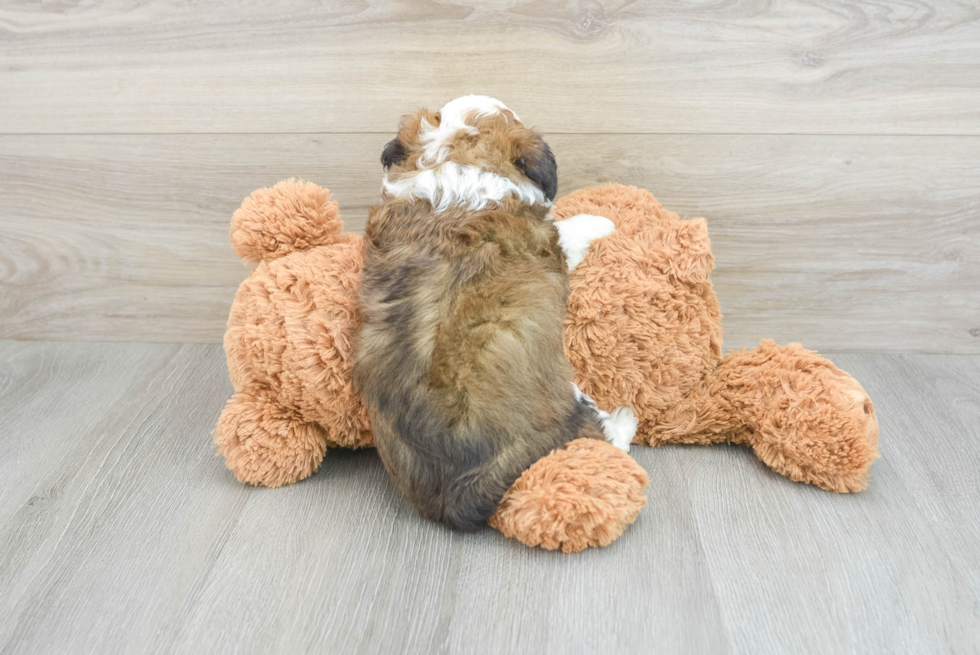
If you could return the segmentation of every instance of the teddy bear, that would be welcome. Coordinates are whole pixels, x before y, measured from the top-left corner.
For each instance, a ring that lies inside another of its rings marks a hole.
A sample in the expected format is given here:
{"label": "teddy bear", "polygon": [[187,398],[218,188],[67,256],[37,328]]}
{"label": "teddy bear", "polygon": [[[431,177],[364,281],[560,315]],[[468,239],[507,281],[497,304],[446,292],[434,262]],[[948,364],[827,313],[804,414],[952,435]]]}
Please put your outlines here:
{"label": "teddy bear", "polygon": [[[704,219],[682,220],[644,190],[614,183],[580,190],[557,201],[551,215],[558,221],[580,214],[604,216],[615,224],[613,233],[593,243],[583,261],[572,271],[564,332],[566,354],[576,370],[575,383],[602,408],[628,405],[639,420],[634,445],[737,443],[750,446],[762,461],[781,475],[840,493],[865,489],[870,466],[877,455],[878,426],[872,402],[858,382],[824,358],[798,344],[780,346],[766,339],[756,348],[722,355],[721,311],[709,278],[714,263]],[[362,236],[344,231],[337,204],[328,191],[312,183],[290,179],[250,195],[232,217],[230,237],[235,254],[256,266],[240,286],[230,311],[224,343],[234,393],[219,418],[214,441],[240,482],[271,487],[298,482],[318,470],[330,447],[371,448],[370,420],[351,379],[354,345],[359,326],[358,294],[364,254]],[[611,543],[635,520],[646,501],[647,475],[628,454],[606,442],[579,438],[532,464],[505,494],[489,525],[528,545],[571,552]]]}

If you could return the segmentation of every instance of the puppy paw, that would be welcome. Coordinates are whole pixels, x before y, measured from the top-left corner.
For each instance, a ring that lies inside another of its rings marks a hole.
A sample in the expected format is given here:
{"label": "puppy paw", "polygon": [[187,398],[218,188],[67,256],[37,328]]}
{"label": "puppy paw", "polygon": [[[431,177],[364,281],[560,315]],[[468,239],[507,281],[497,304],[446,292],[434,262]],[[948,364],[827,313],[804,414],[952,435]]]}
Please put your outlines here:
{"label": "puppy paw", "polygon": [[554,223],[559,232],[559,244],[565,255],[569,273],[573,271],[586,256],[592,241],[611,234],[615,229],[614,223],[607,218],[588,214],[579,214]]}
{"label": "puppy paw", "polygon": [[625,452],[628,452],[638,426],[638,420],[634,415],[630,407],[626,406],[621,406],[600,419],[608,442]]}

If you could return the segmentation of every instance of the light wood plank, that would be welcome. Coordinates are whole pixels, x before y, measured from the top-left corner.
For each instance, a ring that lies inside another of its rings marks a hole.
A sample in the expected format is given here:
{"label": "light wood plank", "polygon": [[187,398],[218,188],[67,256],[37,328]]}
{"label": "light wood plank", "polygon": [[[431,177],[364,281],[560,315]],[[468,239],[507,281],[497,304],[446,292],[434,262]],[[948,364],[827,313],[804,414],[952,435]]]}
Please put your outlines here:
{"label": "light wood plank", "polygon": [[52,344],[43,347],[0,341],[0,407],[3,413],[3,429],[4,457],[0,458],[0,496],[5,500],[0,505],[0,525],[7,521],[13,508],[29,505],[42,513],[47,500],[61,497],[71,479],[55,479],[51,487],[36,486],[38,472],[72,463],[79,464],[94,444],[84,442],[83,437],[102,438],[105,433],[106,416],[117,403],[128,401],[135,388],[145,386],[152,377],[168,366],[179,346],[162,344],[158,346],[94,344],[81,348],[66,344]]}
{"label": "light wood plank", "polygon": [[166,621],[195,596],[195,587],[207,573],[247,501],[247,490],[224,480],[207,433],[230,388],[219,348],[212,346],[16,344],[1,353],[5,386],[0,393],[3,451],[17,453],[17,458],[2,458],[4,482],[11,480],[0,500],[0,651],[4,653],[45,652],[143,652],[172,626]]}
{"label": "light wood plank", "polygon": [[837,355],[832,358],[864,384],[874,400],[881,427],[880,458],[873,466],[869,490],[850,496],[827,495],[816,488],[793,486],[755,461],[744,448],[721,449],[722,461],[682,464],[692,495],[700,499],[695,511],[703,545],[734,646],[737,652],[940,652],[975,651],[980,633],[980,616],[975,612],[980,595],[977,511],[980,495],[974,472],[980,457],[980,361],[977,357]]}
{"label": "light wood plank", "polygon": [[475,91],[500,97],[529,121],[551,132],[980,134],[980,15],[976,3],[951,0],[912,0],[901,3],[785,0],[778,2],[744,0],[711,7],[699,2],[472,2],[305,2],[170,3],[158,1],[53,6],[16,3],[0,10],[0,131],[8,133],[392,132],[400,115],[420,104],[436,108],[452,97]]}
{"label": "light wood plank", "polygon": [[[561,165],[561,193],[600,182],[617,181],[651,189],[666,206],[685,216],[707,216],[717,263],[714,280],[726,319],[726,347],[751,346],[765,336],[827,350],[980,352],[980,138],[669,135],[558,135],[549,137]],[[362,230],[368,206],[378,198],[380,167],[376,159],[388,135],[133,135],[125,136],[3,136],[0,145],[0,337],[20,339],[72,339],[219,342],[234,291],[246,272],[227,244],[228,220],[241,199],[252,190],[292,175],[317,181],[335,191],[350,230]]]}
{"label": "light wood plank", "polygon": [[974,518],[980,495],[973,473],[980,464],[980,357],[917,355],[832,355],[834,360],[861,380],[875,401],[882,427],[881,452],[867,492],[844,497],[788,481],[763,467],[748,449],[733,447],[634,448],[633,454],[650,474],[649,504],[632,527],[610,548],[569,556],[528,549],[489,530],[470,535],[455,534],[418,519],[389,483],[374,452],[331,452],[320,473],[303,483],[276,491],[241,487],[213,454],[208,434],[229,388],[219,346],[0,343],[0,424],[11,427],[0,434],[2,477],[10,480],[0,499],[0,653],[283,652],[534,653],[650,652],[789,653],[971,652],[980,633],[980,529]]}

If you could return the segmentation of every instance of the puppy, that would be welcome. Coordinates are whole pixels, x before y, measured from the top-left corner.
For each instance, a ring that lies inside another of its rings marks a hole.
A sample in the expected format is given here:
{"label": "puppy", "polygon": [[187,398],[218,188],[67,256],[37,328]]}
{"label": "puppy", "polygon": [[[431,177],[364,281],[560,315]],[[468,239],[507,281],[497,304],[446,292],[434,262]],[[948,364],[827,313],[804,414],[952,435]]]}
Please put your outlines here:
{"label": "puppy", "polygon": [[569,289],[568,273],[585,255],[592,240],[610,233],[614,225],[606,218],[582,215],[555,224],[547,214],[557,190],[557,165],[549,146],[500,101],[482,96],[466,96],[450,102],[436,113],[423,110],[402,118],[398,136],[384,147],[382,205],[372,209],[366,229],[366,256],[361,295],[363,323],[356,348],[354,378],[367,406],[377,449],[391,478],[423,517],[460,530],[472,531],[487,523],[507,489],[530,465],[564,443],[579,438],[606,439],[627,450],[638,424],[628,407],[606,414],[571,382],[572,370],[563,353],[563,323]]}

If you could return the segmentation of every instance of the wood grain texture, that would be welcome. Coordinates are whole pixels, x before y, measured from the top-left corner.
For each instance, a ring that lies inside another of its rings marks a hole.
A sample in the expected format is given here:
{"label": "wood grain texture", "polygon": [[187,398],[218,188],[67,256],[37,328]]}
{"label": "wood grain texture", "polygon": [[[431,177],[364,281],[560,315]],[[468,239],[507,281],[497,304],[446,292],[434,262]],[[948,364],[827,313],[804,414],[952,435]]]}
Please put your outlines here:
{"label": "wood grain texture", "polygon": [[460,94],[478,92],[500,97],[535,124],[550,132],[597,132],[980,134],[980,6],[961,0],[910,0],[899,3],[840,0],[737,0],[725,3],[661,0],[640,3],[621,0],[520,2],[314,2],[171,3],[160,0],[123,3],[12,5],[0,10],[0,126],[11,133],[389,132],[404,109],[419,104],[435,107]]}
{"label": "wood grain texture", "polygon": [[210,652],[593,653],[605,652],[778,653],[977,652],[980,629],[980,530],[975,517],[980,495],[975,472],[980,463],[980,357],[844,354],[833,359],[861,381],[874,399],[881,423],[881,450],[868,491],[844,497],[790,482],[766,469],[743,447],[632,449],[650,475],[649,503],[633,526],[611,547],[570,556],[528,549],[489,530],[465,536],[419,520],[388,482],[374,452],[331,452],[319,474],[293,487],[271,490],[240,487],[214,454],[208,435],[230,389],[220,347],[212,345],[44,344],[0,342],[0,485],[0,653]]}
{"label": "wood grain texture", "polygon": [[[838,351],[980,352],[980,138],[684,135],[556,135],[549,138],[561,164],[561,192],[614,180],[651,189],[666,206],[684,216],[706,216],[718,265],[713,277],[725,316],[727,347],[750,346],[767,337]],[[369,204],[377,201],[380,184],[379,154],[388,135],[124,135],[120,136],[0,136],[0,336],[5,338],[196,342],[220,342],[231,300],[246,270],[232,253],[226,237],[230,216],[244,195],[293,174],[332,188],[350,229],[362,231]]]}

